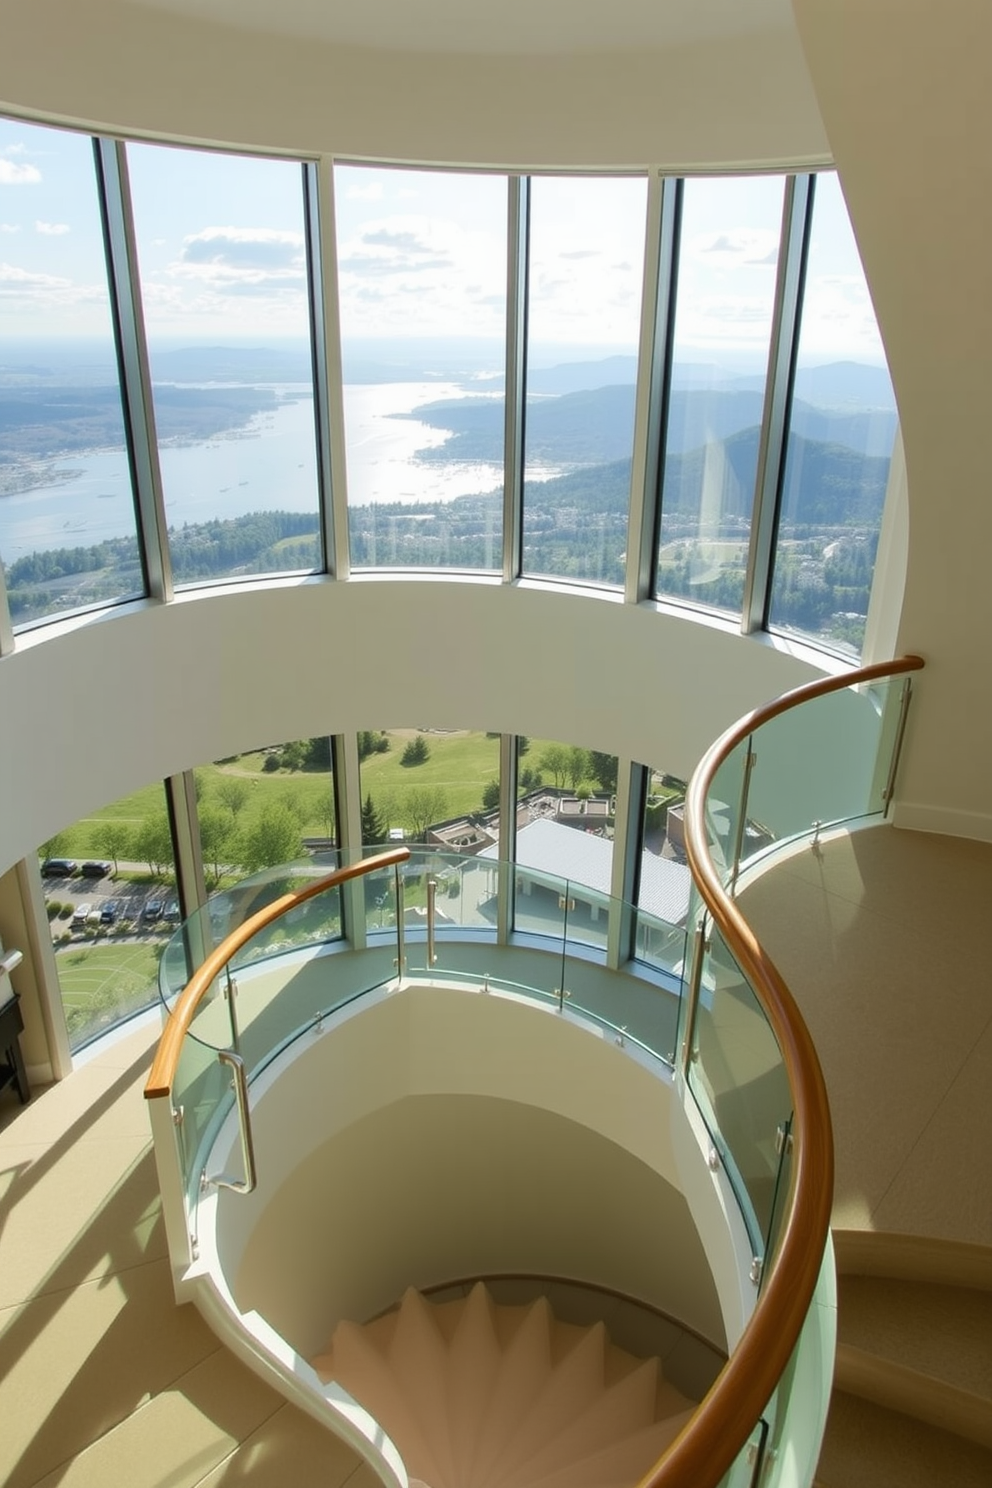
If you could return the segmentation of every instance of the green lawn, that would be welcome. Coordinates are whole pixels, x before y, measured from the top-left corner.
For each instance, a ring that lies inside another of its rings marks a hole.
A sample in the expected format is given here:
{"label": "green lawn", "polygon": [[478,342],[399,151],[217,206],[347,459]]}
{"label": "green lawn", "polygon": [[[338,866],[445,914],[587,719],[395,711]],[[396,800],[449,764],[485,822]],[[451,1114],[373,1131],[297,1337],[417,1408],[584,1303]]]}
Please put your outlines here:
{"label": "green lawn", "polygon": [[[404,825],[404,805],[410,791],[427,788],[443,792],[443,806],[435,818],[444,819],[481,810],[484,786],[499,775],[499,740],[478,732],[425,733],[431,757],[420,766],[404,767],[400,762],[405,742],[417,734],[417,729],[387,731],[391,746],[387,753],[370,755],[362,763],[362,797],[369,791],[391,827]],[[201,805],[223,808],[217,793],[218,782],[226,776],[244,779],[250,790],[236,821],[240,831],[253,825],[268,803],[286,801],[302,802],[301,832],[304,837],[328,836],[328,819],[324,807],[331,792],[328,774],[321,770],[265,770],[266,751],[252,751],[223,765],[209,764],[197,768]],[[120,821],[133,828],[165,809],[162,787],[151,785],[108,805],[70,828],[58,854],[80,858],[109,856],[100,842],[101,827],[109,821]],[[538,770],[541,753],[552,741],[533,739],[521,765]],[[545,784],[553,783],[545,772]]]}
{"label": "green lawn", "polygon": [[56,952],[56,961],[71,1045],[76,1047],[93,1033],[156,999],[158,964],[164,942],[136,942],[115,944],[98,941],[69,946]]}

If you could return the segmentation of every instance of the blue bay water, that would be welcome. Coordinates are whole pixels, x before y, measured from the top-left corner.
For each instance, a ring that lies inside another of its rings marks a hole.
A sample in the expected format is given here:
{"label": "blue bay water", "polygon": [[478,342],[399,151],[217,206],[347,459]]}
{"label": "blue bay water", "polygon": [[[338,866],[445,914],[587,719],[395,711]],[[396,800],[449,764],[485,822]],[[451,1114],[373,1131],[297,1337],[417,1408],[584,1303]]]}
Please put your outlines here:
{"label": "blue bay water", "polygon": [[[317,512],[317,484],[312,402],[308,391],[284,385],[273,390],[290,400],[253,418],[243,430],[194,444],[159,447],[167,521],[170,527],[234,518],[260,510]],[[438,501],[499,486],[503,469],[495,465],[461,462],[417,463],[417,451],[443,443],[447,435],[413,419],[392,417],[433,400],[459,396],[463,390],[455,384],[409,383],[345,386],[349,503]],[[133,536],[135,528],[127,456],[123,450],[92,451],[45,463],[56,479],[21,494],[0,497],[0,555],[7,564],[36,551],[92,545],[111,538]]]}

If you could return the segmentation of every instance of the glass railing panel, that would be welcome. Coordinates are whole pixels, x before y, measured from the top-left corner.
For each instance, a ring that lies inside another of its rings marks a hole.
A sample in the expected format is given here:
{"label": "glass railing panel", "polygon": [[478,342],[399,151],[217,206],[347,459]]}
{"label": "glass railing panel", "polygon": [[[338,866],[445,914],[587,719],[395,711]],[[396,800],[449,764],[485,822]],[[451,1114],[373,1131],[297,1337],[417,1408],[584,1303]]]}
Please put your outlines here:
{"label": "glass railing panel", "polygon": [[781,1050],[762,1007],[721,936],[714,930],[706,953],[693,1032],[688,1082],[737,1194],[757,1256],[763,1254],[775,1200],[779,1163],[777,1130],[791,1118],[792,1100]]}
{"label": "glass railing panel", "polygon": [[608,895],[573,880],[566,880],[563,889],[566,899],[565,940],[566,955],[580,948],[592,947],[606,955],[611,905],[619,911],[620,905]]}
{"label": "glass railing panel", "polygon": [[900,679],[887,679],[869,686],[843,689],[808,701],[773,718],[752,736],[755,757],[750,779],[742,857],[745,862],[773,843],[856,818],[882,808],[879,789],[875,784],[888,692],[900,688]]}
{"label": "glass railing panel", "polygon": [[706,801],[706,828],[711,857],[725,887],[732,882],[739,835],[739,823],[744,796],[746,764],[751,745],[749,739],[745,739],[728,754],[715,773]]}
{"label": "glass railing panel", "polygon": [[759,1465],[768,1437],[768,1429],[764,1419],[759,1419],[751,1431],[745,1444],[720,1482],[719,1488],[753,1488],[756,1483],[760,1482]]}
{"label": "glass railing panel", "polygon": [[563,880],[518,866],[515,870],[514,927],[517,932],[548,937],[561,944],[565,936],[568,901]]}
{"label": "glass railing panel", "polygon": [[678,978],[682,977],[686,959],[687,933],[685,925],[673,925],[642,910],[636,910],[634,958],[648,966]]}
{"label": "glass railing panel", "polygon": [[195,1209],[201,1172],[221,1124],[233,1104],[232,1071],[218,1060],[218,1049],[231,1047],[230,1023],[225,996],[218,983],[214,983],[203,999],[193,1021],[193,1030],[183,1041],[171,1096],[174,1109],[182,1114],[178,1129],[179,1148],[183,1165],[183,1179],[191,1214]]}
{"label": "glass railing panel", "polygon": [[792,1176],[793,1158],[792,1131],[793,1120],[790,1114],[788,1121],[782,1124],[779,1142],[779,1158],[773,1198],[764,1245],[765,1264],[763,1272],[762,1281],[767,1277],[769,1266],[776,1252],[784,1229]]}

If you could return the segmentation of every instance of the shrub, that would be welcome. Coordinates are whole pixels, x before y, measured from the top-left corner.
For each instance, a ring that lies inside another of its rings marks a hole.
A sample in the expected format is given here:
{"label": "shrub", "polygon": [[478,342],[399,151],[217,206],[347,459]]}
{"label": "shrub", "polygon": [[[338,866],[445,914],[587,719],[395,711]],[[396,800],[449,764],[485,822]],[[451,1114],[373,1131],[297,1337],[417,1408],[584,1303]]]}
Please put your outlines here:
{"label": "shrub", "polygon": [[276,753],[266,755],[262,766],[263,772],[270,773],[277,771],[280,767],[281,760],[280,755]]}
{"label": "shrub", "polygon": [[425,763],[430,756],[430,751],[427,742],[422,736],[418,735],[407,743],[403,751],[400,762],[402,766],[409,767],[415,766]]}

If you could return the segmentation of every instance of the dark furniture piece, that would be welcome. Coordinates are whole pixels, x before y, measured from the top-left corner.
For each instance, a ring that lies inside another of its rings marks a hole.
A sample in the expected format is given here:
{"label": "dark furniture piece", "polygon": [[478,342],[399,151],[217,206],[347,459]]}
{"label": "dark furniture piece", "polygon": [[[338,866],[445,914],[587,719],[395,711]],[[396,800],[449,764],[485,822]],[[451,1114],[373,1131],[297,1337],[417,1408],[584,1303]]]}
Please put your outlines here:
{"label": "dark furniture piece", "polygon": [[[13,1082],[16,1088],[22,1105],[30,1100],[30,1091],[19,1043],[19,1036],[24,1027],[17,994],[10,990],[9,982],[4,976],[0,981],[0,1010],[0,1052],[4,1061],[0,1064],[0,1089]],[[5,991],[9,994],[4,998]]]}

